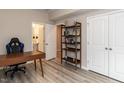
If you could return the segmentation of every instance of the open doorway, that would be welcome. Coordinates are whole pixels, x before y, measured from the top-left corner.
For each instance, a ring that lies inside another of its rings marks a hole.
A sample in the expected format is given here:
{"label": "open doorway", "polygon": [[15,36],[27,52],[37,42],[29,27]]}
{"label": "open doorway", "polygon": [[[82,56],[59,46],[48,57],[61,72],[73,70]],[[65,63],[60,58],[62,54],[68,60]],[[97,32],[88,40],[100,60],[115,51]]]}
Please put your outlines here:
{"label": "open doorway", "polygon": [[33,51],[40,51],[45,52],[45,38],[44,25],[42,24],[36,23],[32,23],[32,32],[33,30],[32,35],[33,35],[32,40],[33,47]]}
{"label": "open doorway", "polygon": [[56,57],[56,34],[55,25],[49,24],[44,24],[36,23],[32,23],[32,37],[33,51],[41,51],[46,53],[46,60],[48,60],[52,59]]}

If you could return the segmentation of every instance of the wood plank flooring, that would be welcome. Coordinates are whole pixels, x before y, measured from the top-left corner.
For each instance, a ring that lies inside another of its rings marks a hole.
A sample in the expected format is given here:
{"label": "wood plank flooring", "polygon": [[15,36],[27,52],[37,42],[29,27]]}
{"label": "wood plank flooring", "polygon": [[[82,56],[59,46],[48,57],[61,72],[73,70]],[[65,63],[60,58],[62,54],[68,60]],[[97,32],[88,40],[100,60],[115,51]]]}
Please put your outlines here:
{"label": "wood plank flooring", "polygon": [[43,62],[44,73],[44,77],[43,79],[39,64],[37,66],[37,71],[35,71],[34,65],[33,63],[29,64],[26,65],[26,74],[19,72],[21,73],[16,73],[15,77],[12,81],[9,76],[7,77],[4,76],[4,74],[3,70],[0,70],[0,82],[3,83],[116,83],[119,81],[114,80],[104,76],[98,74],[93,72],[79,69],[75,70],[70,66],[68,65],[59,65],[54,62],[50,61],[46,61],[48,62]]}

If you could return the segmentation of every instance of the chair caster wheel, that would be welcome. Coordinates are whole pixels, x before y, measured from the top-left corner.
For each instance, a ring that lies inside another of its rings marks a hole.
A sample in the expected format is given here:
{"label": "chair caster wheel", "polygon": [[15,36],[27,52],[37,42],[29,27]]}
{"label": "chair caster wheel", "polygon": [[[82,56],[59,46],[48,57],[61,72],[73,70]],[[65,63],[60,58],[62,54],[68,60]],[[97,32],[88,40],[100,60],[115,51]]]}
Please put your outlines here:
{"label": "chair caster wheel", "polygon": [[12,76],[11,74],[11,80],[15,79],[14,78],[13,74]]}
{"label": "chair caster wheel", "polygon": [[7,76],[7,72],[5,72],[5,76]]}
{"label": "chair caster wheel", "polygon": [[26,69],[26,67],[23,68]]}

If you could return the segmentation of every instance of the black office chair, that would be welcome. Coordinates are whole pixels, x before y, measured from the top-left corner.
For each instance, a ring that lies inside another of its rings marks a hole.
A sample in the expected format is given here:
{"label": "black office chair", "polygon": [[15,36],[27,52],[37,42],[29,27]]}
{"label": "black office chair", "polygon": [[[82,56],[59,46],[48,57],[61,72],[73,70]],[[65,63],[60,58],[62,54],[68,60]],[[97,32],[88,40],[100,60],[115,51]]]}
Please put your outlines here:
{"label": "black office chair", "polygon": [[[24,44],[20,42],[18,38],[12,38],[9,44],[6,45],[7,54],[18,53],[23,53],[24,45]],[[5,72],[6,77],[7,75],[7,73],[12,72],[11,74],[11,78],[13,78],[16,72],[20,71],[25,73],[25,67],[23,66],[24,67],[20,67],[18,66],[26,63],[25,61],[24,63],[17,64],[11,65],[10,64],[10,69],[9,70]]]}

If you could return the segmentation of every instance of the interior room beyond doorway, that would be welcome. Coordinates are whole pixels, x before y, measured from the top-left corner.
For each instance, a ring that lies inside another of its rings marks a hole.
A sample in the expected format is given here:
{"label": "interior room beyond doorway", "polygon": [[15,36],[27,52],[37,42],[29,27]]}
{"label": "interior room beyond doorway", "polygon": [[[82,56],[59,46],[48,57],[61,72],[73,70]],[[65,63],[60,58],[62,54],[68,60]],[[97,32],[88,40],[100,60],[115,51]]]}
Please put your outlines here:
{"label": "interior room beyond doorway", "polygon": [[44,25],[43,25],[39,23],[32,23],[33,36],[32,37],[33,51],[41,51],[45,52],[45,40],[44,37],[45,39],[44,35],[45,37],[44,32]]}

